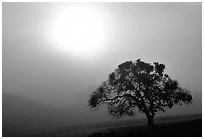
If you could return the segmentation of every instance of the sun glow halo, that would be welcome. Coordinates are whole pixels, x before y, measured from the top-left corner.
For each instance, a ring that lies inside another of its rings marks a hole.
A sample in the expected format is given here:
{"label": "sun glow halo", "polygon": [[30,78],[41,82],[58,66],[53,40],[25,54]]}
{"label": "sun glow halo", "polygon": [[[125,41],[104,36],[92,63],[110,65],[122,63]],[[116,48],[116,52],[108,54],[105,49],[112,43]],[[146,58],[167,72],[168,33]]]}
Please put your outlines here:
{"label": "sun glow halo", "polygon": [[67,52],[76,56],[89,57],[90,57],[96,54],[102,50],[105,39],[106,33],[106,29],[104,20],[100,14],[95,10],[89,8],[83,7],[71,7],[73,8],[69,8],[61,13],[58,17],[54,23],[53,32],[53,38],[56,42],[58,50],[62,52]]}

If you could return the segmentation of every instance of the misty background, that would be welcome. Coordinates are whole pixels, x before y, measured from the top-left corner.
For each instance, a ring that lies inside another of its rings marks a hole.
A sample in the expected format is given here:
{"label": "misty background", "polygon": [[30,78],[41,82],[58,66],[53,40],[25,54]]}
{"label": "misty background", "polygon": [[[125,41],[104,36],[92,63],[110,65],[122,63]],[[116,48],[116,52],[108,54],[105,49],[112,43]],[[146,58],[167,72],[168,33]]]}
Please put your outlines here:
{"label": "misty background", "polygon": [[[62,54],[52,49],[58,45],[52,43],[46,33],[48,30],[49,22],[55,17],[58,10],[62,8],[68,8],[73,3],[3,3],[2,16],[2,76],[3,80],[2,89],[2,99],[3,129],[27,128],[59,126],[69,126],[106,121],[114,119],[107,113],[105,107],[93,112],[89,110],[88,103],[90,93],[96,89],[103,81],[107,80],[108,76],[119,64],[128,60],[136,60],[139,58],[144,61],[150,63],[157,61],[166,65],[165,73],[169,74],[172,78],[177,80],[183,88],[190,90],[193,98],[193,103],[189,105],[175,106],[164,113],[160,112],[156,116],[187,114],[193,114],[202,112],[202,44],[202,8],[201,3],[86,3],[83,5],[88,5],[92,7],[99,8],[105,15],[108,25],[107,41],[103,44],[106,50],[101,52],[100,56],[95,56],[89,61],[82,58]],[[144,117],[144,115],[138,112],[134,118],[140,117]]]}

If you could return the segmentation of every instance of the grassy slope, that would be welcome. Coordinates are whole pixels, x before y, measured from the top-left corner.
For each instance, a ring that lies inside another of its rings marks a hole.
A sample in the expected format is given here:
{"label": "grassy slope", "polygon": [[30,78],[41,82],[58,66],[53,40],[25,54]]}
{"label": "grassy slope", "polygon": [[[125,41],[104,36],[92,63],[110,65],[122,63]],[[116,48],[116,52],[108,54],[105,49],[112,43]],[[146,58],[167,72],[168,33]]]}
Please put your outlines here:
{"label": "grassy slope", "polygon": [[48,131],[44,131],[43,133],[32,135],[35,136],[49,136],[47,137],[56,136],[77,136],[81,137],[86,136],[99,136],[97,137],[104,136],[121,136],[126,137],[130,136],[151,137],[191,137],[202,136],[202,116],[201,114],[198,114],[194,115],[189,115],[173,116],[161,117],[155,118],[155,125],[153,128],[147,127],[146,123],[146,119],[138,119],[118,121],[100,123],[87,125],[79,126],[74,127],[60,128],[58,130]]}
{"label": "grassy slope", "polygon": [[187,121],[182,121],[170,123],[161,123],[157,124],[153,127],[141,126],[135,126],[125,127],[115,128],[107,130],[105,130],[101,132],[96,132],[92,134],[89,135],[92,136],[120,136],[127,137],[131,136],[140,137],[197,137],[202,136],[202,120],[200,119],[195,119]]}

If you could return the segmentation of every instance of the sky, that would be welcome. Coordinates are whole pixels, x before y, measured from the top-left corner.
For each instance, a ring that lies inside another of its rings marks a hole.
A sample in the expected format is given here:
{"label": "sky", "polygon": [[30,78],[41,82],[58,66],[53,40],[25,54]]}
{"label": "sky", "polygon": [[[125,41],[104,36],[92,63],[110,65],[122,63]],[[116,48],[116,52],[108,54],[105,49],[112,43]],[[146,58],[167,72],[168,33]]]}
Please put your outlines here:
{"label": "sky", "polygon": [[[92,113],[87,106],[90,93],[96,89],[103,81],[107,80],[108,76],[119,64],[128,60],[134,61],[140,58],[142,60],[149,63],[158,62],[165,64],[166,66],[165,72],[178,81],[182,87],[190,90],[193,97],[193,105],[180,107],[165,113],[167,114],[191,113],[201,113],[202,73],[202,8],[201,3],[3,3],[2,18],[2,68],[3,70],[2,75],[3,81],[2,90],[3,94],[7,94],[21,96],[38,101],[42,103],[65,111],[66,115],[72,115],[69,121],[79,121],[84,122],[92,120],[95,121],[109,120],[112,118],[102,109]],[[92,33],[87,37],[90,41],[76,44],[61,40],[62,34],[66,34],[70,31],[64,32],[57,32],[62,27],[67,26],[61,23],[69,24],[70,20],[59,19],[63,12],[77,6],[84,7],[89,10],[78,12],[83,15],[83,20],[84,24],[91,24],[97,30],[88,30]],[[74,49],[78,47],[89,50],[80,52]],[[86,44],[91,44],[94,42],[92,47],[88,48]],[[97,19],[93,21],[92,17]],[[88,15],[91,8],[90,16]]]}

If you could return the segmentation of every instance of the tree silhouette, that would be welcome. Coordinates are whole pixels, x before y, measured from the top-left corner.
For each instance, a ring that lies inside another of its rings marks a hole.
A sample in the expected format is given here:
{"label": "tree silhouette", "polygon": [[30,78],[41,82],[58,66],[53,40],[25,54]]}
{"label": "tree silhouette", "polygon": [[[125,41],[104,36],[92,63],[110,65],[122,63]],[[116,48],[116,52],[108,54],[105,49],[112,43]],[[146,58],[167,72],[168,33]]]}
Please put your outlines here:
{"label": "tree silhouette", "polygon": [[135,62],[127,61],[119,65],[109,76],[108,80],[102,83],[90,96],[89,105],[91,109],[95,108],[96,109],[102,104],[107,104],[108,108],[108,111],[110,114],[119,118],[126,115],[131,116],[135,115],[136,109],[145,114],[148,120],[148,125],[153,127],[153,119],[157,111],[162,111],[164,112],[166,108],[172,108],[174,104],[180,104],[187,103],[185,104],[191,103],[192,97],[188,91],[179,87],[177,80],[173,80],[166,74],[164,74],[165,65],[161,64],[155,61],[154,64],[146,63],[139,59]]}

